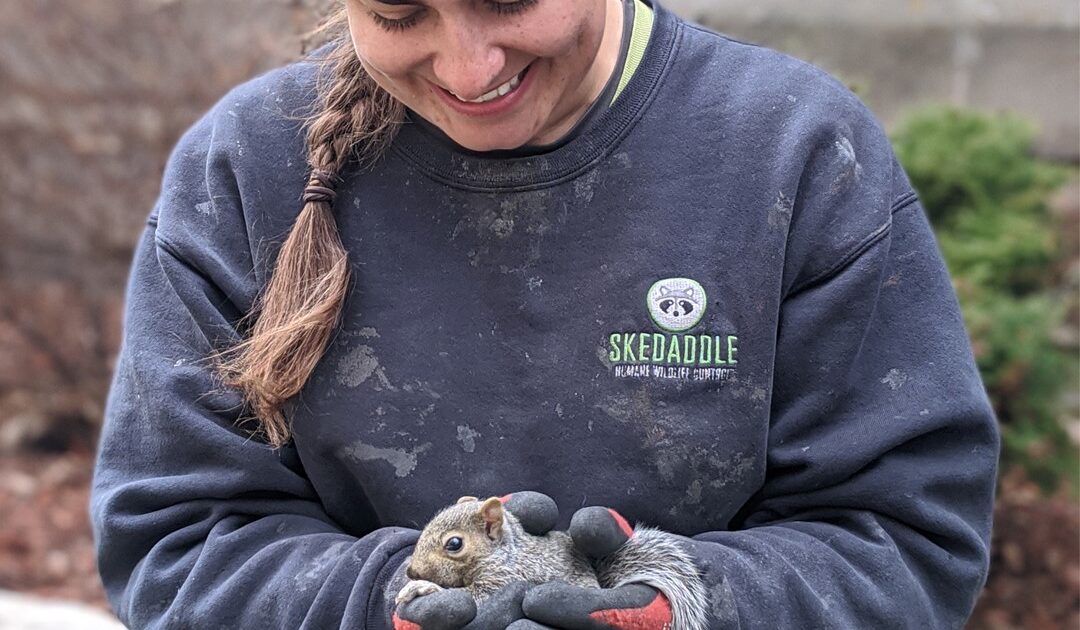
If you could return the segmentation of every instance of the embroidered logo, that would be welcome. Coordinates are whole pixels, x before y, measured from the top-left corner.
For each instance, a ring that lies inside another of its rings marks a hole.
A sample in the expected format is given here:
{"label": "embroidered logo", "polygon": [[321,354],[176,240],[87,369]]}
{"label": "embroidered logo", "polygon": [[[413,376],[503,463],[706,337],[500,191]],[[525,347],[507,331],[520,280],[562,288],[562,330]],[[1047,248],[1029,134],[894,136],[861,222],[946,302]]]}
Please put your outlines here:
{"label": "embroidered logo", "polygon": [[708,305],[705,289],[699,282],[688,278],[667,278],[653,283],[646,295],[646,306],[653,324],[663,332],[649,331],[614,332],[609,334],[607,358],[612,365],[614,376],[622,378],[648,378],[726,381],[734,376],[738,349],[738,338],[733,331],[725,331],[721,334],[702,331],[687,333],[702,322]]}
{"label": "embroidered logo", "polygon": [[683,332],[692,328],[700,322],[704,314],[707,302],[704,289],[698,282],[685,278],[671,278],[655,282],[647,293],[647,305],[653,320],[661,329],[671,332]]}

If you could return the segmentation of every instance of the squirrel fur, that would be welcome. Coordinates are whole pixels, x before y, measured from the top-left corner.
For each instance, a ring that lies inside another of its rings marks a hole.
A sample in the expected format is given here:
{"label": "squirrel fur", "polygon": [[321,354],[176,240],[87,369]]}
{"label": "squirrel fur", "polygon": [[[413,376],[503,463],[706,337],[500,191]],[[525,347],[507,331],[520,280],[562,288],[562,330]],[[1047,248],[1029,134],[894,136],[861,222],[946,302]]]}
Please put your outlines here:
{"label": "squirrel fur", "polygon": [[446,588],[465,588],[479,603],[506,585],[520,581],[537,584],[558,580],[585,588],[613,588],[632,583],[644,583],[664,593],[672,607],[672,630],[701,630],[706,627],[708,605],[704,587],[691,557],[676,541],[676,537],[661,530],[638,525],[629,540],[613,552],[592,562],[575,547],[573,539],[565,532],[551,531],[540,537],[527,533],[517,518],[495,497],[482,501],[472,497],[462,497],[457,503],[438,512],[423,529],[408,564],[406,575],[411,579],[396,596],[399,605],[417,597]]}

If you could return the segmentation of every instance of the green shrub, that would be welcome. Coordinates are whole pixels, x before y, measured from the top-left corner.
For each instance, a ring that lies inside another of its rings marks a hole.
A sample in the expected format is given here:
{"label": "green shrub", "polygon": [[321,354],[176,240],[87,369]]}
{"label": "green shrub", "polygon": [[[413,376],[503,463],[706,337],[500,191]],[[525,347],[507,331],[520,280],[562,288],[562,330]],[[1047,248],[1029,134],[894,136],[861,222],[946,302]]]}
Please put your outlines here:
{"label": "green shrub", "polygon": [[968,210],[989,206],[1041,216],[1046,214],[1046,196],[1064,182],[1065,169],[1033,158],[1031,153],[1035,131],[1032,124],[1013,114],[988,114],[947,106],[932,106],[914,112],[907,117],[893,138],[895,149],[935,224]]}
{"label": "green shrub", "polygon": [[958,284],[958,290],[977,363],[991,400],[1002,424],[1003,464],[1024,466],[1029,477],[1049,492],[1054,490],[1061,479],[1077,479],[1080,464],[1070,439],[1058,421],[1062,391],[1070,378],[1069,357],[1052,343],[1051,332],[1063,321],[1065,308],[1057,299],[1041,294],[1018,297],[982,287]]}
{"label": "green shrub", "polygon": [[1066,180],[1067,170],[1032,157],[1034,127],[1015,116],[986,114],[962,109],[936,106],[912,113],[898,128],[893,137],[894,146],[925,207],[954,280],[980,371],[1002,426],[1004,466],[1020,465],[1048,491],[1056,487],[1062,478],[1075,479],[1080,470],[1080,459],[1057,419],[1064,386],[1076,378],[1075,361],[1052,342],[1052,332],[1062,323],[1066,309],[1055,296],[1057,263],[1061,255],[1058,227],[1046,204],[1050,195]]}

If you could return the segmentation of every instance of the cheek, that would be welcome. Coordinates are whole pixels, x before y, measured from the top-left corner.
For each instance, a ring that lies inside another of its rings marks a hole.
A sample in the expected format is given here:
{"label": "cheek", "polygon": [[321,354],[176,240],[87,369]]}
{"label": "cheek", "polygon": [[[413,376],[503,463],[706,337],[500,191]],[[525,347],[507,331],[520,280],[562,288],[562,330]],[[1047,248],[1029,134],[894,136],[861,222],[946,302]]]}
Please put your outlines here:
{"label": "cheek", "polygon": [[398,101],[411,108],[419,109],[426,98],[426,87],[419,83],[414,71],[420,62],[406,51],[396,52],[401,49],[397,44],[380,46],[377,39],[358,42],[354,38],[354,48],[364,68],[377,84]]}
{"label": "cheek", "polygon": [[388,31],[375,25],[364,9],[352,2],[347,2],[348,29],[354,50],[368,71],[380,76],[375,76],[376,80],[383,84],[384,79],[401,80],[419,61],[419,48],[409,43],[407,35]]}
{"label": "cheek", "polygon": [[408,74],[419,63],[420,57],[414,53],[416,46],[402,46],[397,37],[392,41],[388,41],[387,34],[373,33],[362,30],[353,34],[353,47],[366,69],[373,70],[391,80],[399,81],[404,79]]}
{"label": "cheek", "polygon": [[551,58],[573,57],[593,43],[598,44],[603,25],[595,26],[595,17],[592,12],[565,12],[541,16],[536,19],[523,20],[509,31],[508,48],[516,49],[536,57]]}
{"label": "cheek", "polygon": [[457,574],[454,570],[447,566],[440,572],[439,579],[436,583],[445,588],[455,588],[464,586],[464,582],[461,576]]}

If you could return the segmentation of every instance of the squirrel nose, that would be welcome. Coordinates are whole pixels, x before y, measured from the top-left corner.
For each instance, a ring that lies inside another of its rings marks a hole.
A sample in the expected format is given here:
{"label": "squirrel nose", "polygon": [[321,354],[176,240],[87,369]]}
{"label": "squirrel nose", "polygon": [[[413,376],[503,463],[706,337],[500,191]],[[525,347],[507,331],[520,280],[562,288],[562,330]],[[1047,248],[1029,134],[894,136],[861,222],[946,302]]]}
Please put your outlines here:
{"label": "squirrel nose", "polygon": [[413,570],[411,565],[406,568],[406,575],[409,579],[414,580],[420,579],[419,577]]}

